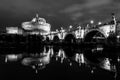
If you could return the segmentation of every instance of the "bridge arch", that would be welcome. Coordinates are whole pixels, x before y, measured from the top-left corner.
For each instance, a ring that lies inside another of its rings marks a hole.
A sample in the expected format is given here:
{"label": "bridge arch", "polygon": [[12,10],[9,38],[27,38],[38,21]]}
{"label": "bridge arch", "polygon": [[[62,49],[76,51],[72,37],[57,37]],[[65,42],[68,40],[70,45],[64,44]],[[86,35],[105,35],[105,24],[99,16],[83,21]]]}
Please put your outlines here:
{"label": "bridge arch", "polygon": [[50,38],[48,37],[46,37],[46,42],[49,42],[50,40]]}
{"label": "bridge arch", "polygon": [[107,36],[108,35],[105,35],[104,31],[103,31],[99,29],[93,29],[85,33],[84,38],[84,42],[96,42],[106,40]]}
{"label": "bridge arch", "polygon": [[53,38],[53,42],[59,42],[60,40],[59,36],[57,35],[56,34]]}
{"label": "bridge arch", "polygon": [[66,34],[66,36],[64,38],[64,42],[67,43],[76,43],[76,39],[75,34],[70,33]]}

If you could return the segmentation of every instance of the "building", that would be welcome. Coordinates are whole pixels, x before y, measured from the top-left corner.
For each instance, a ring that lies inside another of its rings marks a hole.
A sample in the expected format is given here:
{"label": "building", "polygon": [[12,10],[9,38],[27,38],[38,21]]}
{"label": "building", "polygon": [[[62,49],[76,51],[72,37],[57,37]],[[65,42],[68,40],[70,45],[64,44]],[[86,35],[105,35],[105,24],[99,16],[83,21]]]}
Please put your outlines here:
{"label": "building", "polygon": [[7,27],[6,30],[8,34],[33,34],[46,35],[50,33],[51,29],[51,25],[49,23],[48,24],[44,18],[40,18],[38,15],[38,14],[35,15],[37,16],[30,21],[24,22],[21,24],[21,29],[17,27]]}
{"label": "building", "polygon": [[17,27],[6,27],[6,30],[8,34],[23,34],[23,30]]}

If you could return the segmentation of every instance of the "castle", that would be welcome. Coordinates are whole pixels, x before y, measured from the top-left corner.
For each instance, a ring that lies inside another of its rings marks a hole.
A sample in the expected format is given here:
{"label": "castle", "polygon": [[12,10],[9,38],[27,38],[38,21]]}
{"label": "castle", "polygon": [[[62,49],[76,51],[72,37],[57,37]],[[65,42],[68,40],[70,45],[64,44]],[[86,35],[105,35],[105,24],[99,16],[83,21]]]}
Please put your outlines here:
{"label": "castle", "polygon": [[51,25],[49,23],[48,24],[44,18],[40,18],[37,13],[35,18],[34,18],[30,21],[24,22],[21,24],[21,28],[15,27],[6,27],[6,30],[8,34],[35,34],[46,35],[50,33],[51,29]]}

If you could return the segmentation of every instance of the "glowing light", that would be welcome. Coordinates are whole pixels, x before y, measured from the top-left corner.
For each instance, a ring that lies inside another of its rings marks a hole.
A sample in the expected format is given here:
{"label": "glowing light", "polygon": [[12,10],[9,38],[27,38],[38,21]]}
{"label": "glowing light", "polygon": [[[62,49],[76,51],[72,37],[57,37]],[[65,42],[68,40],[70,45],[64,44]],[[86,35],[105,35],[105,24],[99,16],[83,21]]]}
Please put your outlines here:
{"label": "glowing light", "polygon": [[27,66],[28,65],[34,60],[31,58],[25,58],[22,60],[22,64]]}
{"label": "glowing light", "polygon": [[58,59],[58,57],[56,57],[56,62]]}
{"label": "glowing light", "polygon": [[38,70],[36,68],[35,72],[38,73]]}
{"label": "glowing light", "polygon": [[59,32],[57,28],[56,31],[57,32]]}
{"label": "glowing light", "polygon": [[9,61],[7,60],[12,61],[16,61],[23,56],[21,55],[9,54],[11,55],[6,55],[5,62]]}
{"label": "glowing light", "polygon": [[91,20],[90,23],[93,24],[94,22],[95,21]]}
{"label": "glowing light", "polygon": [[48,64],[50,61],[50,49],[47,54],[42,58],[40,58],[40,61],[45,64]]}
{"label": "glowing light", "polygon": [[64,58],[61,58],[61,63],[63,63]]}
{"label": "glowing light", "polygon": [[64,50],[60,49],[57,56],[62,58],[66,58],[66,56]]}
{"label": "glowing light", "polygon": [[73,26],[71,25],[69,26],[70,30]]}
{"label": "glowing light", "polygon": [[98,22],[98,25],[101,25],[102,23],[103,22]]}
{"label": "glowing light", "polygon": [[85,63],[84,56],[83,54],[76,54],[75,57],[75,61],[79,63]]}
{"label": "glowing light", "polygon": [[80,62],[80,59],[79,54],[76,54],[75,56],[75,60],[76,62]]}
{"label": "glowing light", "polygon": [[75,31],[76,38],[84,38],[84,36],[85,30],[83,29],[81,29],[80,25],[78,28],[80,29]]}
{"label": "glowing light", "polygon": [[72,66],[72,63],[70,61],[70,66]]}
{"label": "glowing light", "polygon": [[7,27],[6,29],[8,34],[18,34],[19,32],[19,31],[18,27]]}
{"label": "glowing light", "polygon": [[110,26],[112,25],[105,25],[98,28],[100,29],[100,30],[104,32],[107,37],[108,37],[111,30]]}
{"label": "glowing light", "polygon": [[85,30],[83,28],[81,31],[81,38],[85,38],[84,37]]}
{"label": "glowing light", "polygon": [[42,32],[50,32],[51,26],[51,25],[47,23],[41,24],[37,24],[35,25],[30,22],[23,22],[22,24],[22,28],[26,30],[32,30],[37,29],[41,31]]}
{"label": "glowing light", "polygon": [[92,75],[94,72],[94,70],[91,70]]}
{"label": "glowing light", "polygon": [[80,31],[78,30],[76,30],[75,33],[77,39],[80,38]]}
{"label": "glowing light", "polygon": [[81,26],[76,27],[80,30],[81,28]]}
{"label": "glowing light", "polygon": [[62,33],[66,31],[64,30],[62,26],[60,32]]}
{"label": "glowing light", "polygon": [[117,61],[120,62],[120,58],[118,56]]}
{"label": "glowing light", "polygon": [[117,38],[119,39],[120,37],[118,34]]}
{"label": "glowing light", "polygon": [[102,63],[102,67],[107,70],[111,70],[111,66],[110,62],[108,58],[105,58],[103,62]]}
{"label": "glowing light", "polygon": [[103,49],[103,47],[97,47],[97,51],[102,51]]}

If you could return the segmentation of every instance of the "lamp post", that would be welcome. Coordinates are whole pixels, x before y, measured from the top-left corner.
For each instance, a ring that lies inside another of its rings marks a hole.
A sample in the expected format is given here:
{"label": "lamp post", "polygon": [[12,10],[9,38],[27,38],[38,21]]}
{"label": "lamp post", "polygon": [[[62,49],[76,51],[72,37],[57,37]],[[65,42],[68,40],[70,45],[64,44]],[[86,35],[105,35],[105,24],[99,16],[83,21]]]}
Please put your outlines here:
{"label": "lamp post", "polygon": [[98,25],[101,25],[102,23],[103,22],[98,22]]}
{"label": "lamp post", "polygon": [[90,23],[93,24],[94,22],[95,21],[91,20]]}
{"label": "lamp post", "polygon": [[92,27],[93,29],[94,27],[93,23],[94,25],[94,20],[90,20],[90,23]]}
{"label": "lamp post", "polygon": [[71,30],[73,26],[71,24],[69,27],[69,32]]}

